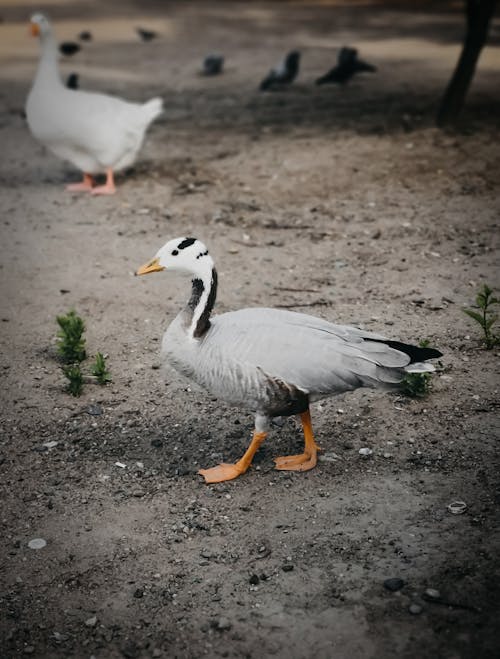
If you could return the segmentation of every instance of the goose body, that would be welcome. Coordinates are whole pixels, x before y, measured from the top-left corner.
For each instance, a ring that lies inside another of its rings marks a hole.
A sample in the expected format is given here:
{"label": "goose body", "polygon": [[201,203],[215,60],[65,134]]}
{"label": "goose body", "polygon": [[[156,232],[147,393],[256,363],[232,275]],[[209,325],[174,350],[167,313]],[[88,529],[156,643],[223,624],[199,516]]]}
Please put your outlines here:
{"label": "goose body", "polygon": [[[73,190],[91,190],[95,194],[109,194],[115,191],[113,173],[132,165],[142,145],[147,127],[162,111],[162,101],[158,97],[143,104],[129,102],[106,94],[69,89],[62,82],[58,67],[58,50],[48,20],[38,13],[30,19],[35,33],[40,35],[41,45],[41,55],[36,75],[26,103],[26,114],[29,127],[34,137],[59,157],[70,162],[84,173],[84,182],[68,187]],[[107,173],[106,185],[92,189],[92,174]]]}
{"label": "goose body", "polygon": [[[426,360],[442,355],[437,350],[412,346],[349,326],[339,325],[305,314],[270,308],[244,309],[211,317],[217,289],[217,275],[213,261],[203,243],[193,238],[179,238],[168,242],[149,263],[139,269],[137,275],[163,270],[190,274],[193,278],[191,296],[186,306],[171,323],[164,335],[162,343],[162,358],[178,371],[228,403],[255,411],[256,419],[254,438],[246,455],[250,460],[268,431],[270,419],[276,416],[300,414],[307,444],[303,455],[276,459],[278,469],[310,470],[316,463],[316,448],[310,425],[309,406],[312,402],[361,387],[397,388],[408,372],[425,372],[435,370]],[[247,469],[250,463],[245,457],[235,465],[222,465],[200,472],[209,483],[236,477]]]}

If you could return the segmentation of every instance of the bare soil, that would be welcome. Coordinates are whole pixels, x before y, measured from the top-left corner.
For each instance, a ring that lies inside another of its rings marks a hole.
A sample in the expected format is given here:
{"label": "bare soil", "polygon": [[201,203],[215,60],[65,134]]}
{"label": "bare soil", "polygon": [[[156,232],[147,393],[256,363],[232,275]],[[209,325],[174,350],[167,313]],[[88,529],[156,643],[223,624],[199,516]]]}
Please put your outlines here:
{"label": "bare soil", "polygon": [[[464,313],[483,281],[498,287],[500,34],[497,20],[472,87],[459,129],[445,134],[432,126],[438,102],[458,55],[463,21],[461,12],[426,4],[418,11],[378,4],[244,3],[46,2],[60,39],[72,39],[89,28],[95,38],[61,67],[79,73],[82,86],[141,100],[160,94],[165,100],[166,114],[152,126],[137,165],[118,177],[118,194],[110,198],[70,195],[63,186],[80,175],[32,140],[21,112],[36,67],[37,44],[26,36],[33,3],[0,3],[1,283],[1,412],[0,656],[5,657],[230,657],[454,659],[499,657],[499,565],[498,350],[483,350],[479,330]],[[217,401],[159,363],[160,336],[188,295],[189,282],[160,275],[134,279],[133,272],[170,237],[196,235],[209,246],[220,272],[218,312],[255,305],[293,308],[411,342],[427,338],[445,354],[425,400],[362,390],[313,407],[313,422],[323,457],[315,470],[300,475],[273,471],[273,457],[300,450],[301,433],[293,418],[275,429],[246,475],[228,484],[206,486],[197,469],[240,457],[250,440],[253,416]],[[56,316],[74,308],[85,320],[88,353],[105,352],[114,381],[105,387],[87,383],[80,399],[68,395],[56,352]],[[333,65],[339,45],[355,45],[379,70],[344,87],[315,88],[313,80]],[[263,94],[256,90],[261,77],[291,47],[302,50],[301,74],[288,90]],[[224,75],[208,79],[198,75],[203,56],[216,50],[227,57]],[[136,25],[157,30],[159,38],[143,44],[134,33]],[[451,515],[446,506],[457,499],[468,504],[464,515]],[[405,586],[395,593],[383,588],[386,578],[401,578]],[[439,603],[423,598],[427,588],[440,590]],[[33,537],[47,540],[44,549],[29,549]],[[367,459],[357,452],[364,446],[374,451]]]}

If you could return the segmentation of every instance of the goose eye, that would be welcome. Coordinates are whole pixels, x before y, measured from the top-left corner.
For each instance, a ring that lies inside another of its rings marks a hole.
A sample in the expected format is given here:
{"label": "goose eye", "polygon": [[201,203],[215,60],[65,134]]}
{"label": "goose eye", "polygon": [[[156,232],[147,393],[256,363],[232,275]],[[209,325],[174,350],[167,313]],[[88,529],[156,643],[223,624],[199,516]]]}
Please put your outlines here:
{"label": "goose eye", "polygon": [[174,256],[178,255],[178,253],[179,253],[177,249],[175,249],[170,253]]}

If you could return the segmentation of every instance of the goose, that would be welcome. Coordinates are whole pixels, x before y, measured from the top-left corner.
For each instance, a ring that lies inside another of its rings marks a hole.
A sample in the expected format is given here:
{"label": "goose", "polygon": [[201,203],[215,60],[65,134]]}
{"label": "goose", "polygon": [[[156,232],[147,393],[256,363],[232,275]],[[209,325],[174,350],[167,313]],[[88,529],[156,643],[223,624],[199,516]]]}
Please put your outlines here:
{"label": "goose", "polygon": [[[41,54],[37,71],[26,105],[27,121],[32,135],[59,157],[70,162],[83,172],[83,181],[66,186],[71,192],[88,191],[95,195],[115,194],[114,172],[125,168],[133,163],[142,144],[146,130],[151,122],[162,112],[162,99],[154,98],[143,104],[128,102],[120,98],[104,94],[68,89],[61,79],[58,67],[58,48],[49,21],[44,15],[37,13],[31,17],[31,29],[33,36],[40,36]],[[106,181],[104,185],[94,187],[93,174],[106,173]]]}
{"label": "goose", "polygon": [[163,337],[161,351],[162,359],[217,397],[235,406],[246,408],[255,413],[255,427],[250,445],[241,459],[233,464],[221,464],[198,472],[209,484],[233,479],[247,471],[256,452],[266,437],[273,417],[299,415],[302,423],[305,445],[303,454],[275,458],[277,470],[306,471],[316,466],[318,448],[312,430],[310,403],[361,387],[397,388],[408,372],[432,372],[435,368],[424,360],[440,357],[442,353],[435,349],[416,347],[350,326],[334,324],[320,318],[287,310],[268,308],[248,308],[212,316],[217,290],[217,274],[213,260],[204,244],[196,238],[182,237],[168,241],[153,258],[136,271],[136,276],[161,271],[186,274],[192,278],[191,295],[185,307],[170,324]]}

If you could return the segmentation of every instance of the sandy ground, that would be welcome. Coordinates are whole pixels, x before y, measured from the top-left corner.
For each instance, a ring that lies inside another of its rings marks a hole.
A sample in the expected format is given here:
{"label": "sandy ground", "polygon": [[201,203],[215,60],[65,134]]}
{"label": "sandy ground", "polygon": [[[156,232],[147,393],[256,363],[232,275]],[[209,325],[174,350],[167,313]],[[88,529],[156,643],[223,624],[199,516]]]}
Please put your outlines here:
{"label": "sandy ground", "polygon": [[[166,3],[163,9],[144,3],[46,2],[61,39],[74,39],[81,29],[91,29],[95,39],[62,65],[64,72],[78,71],[82,86],[144,100],[159,93],[165,100],[166,114],[153,125],[136,167],[118,178],[119,192],[112,199],[70,195],[62,188],[80,175],[51,155],[31,138],[21,111],[36,66],[37,44],[27,37],[26,21],[35,4],[0,1],[1,285],[1,420],[0,649],[1,657],[232,657],[453,659],[499,657],[499,563],[498,351],[485,351],[462,306],[471,305],[482,281],[498,286],[499,170],[500,35],[497,21],[472,88],[459,131],[444,134],[433,127],[433,115],[458,53],[462,22],[460,13],[413,12],[384,7],[244,3]],[[217,401],[159,363],[160,336],[188,295],[188,283],[160,275],[134,279],[133,271],[170,238],[192,234],[206,241],[220,270],[218,312],[249,306],[285,306],[413,342],[426,337],[445,354],[429,398],[418,400],[363,390],[315,405],[312,418],[323,455],[316,469],[300,475],[273,471],[273,457],[299,450],[302,436],[294,419],[275,429],[246,475],[228,484],[205,486],[196,469],[241,456],[250,438],[253,416]],[[105,387],[87,384],[80,399],[66,393],[55,349],[56,316],[74,308],[85,319],[88,352],[106,352],[113,382]],[[380,70],[343,88],[315,88],[312,80],[333,65],[339,45],[353,44]],[[300,78],[288,91],[260,94],[256,86],[273,63],[292,46],[302,50]],[[197,75],[203,56],[215,50],[226,54],[225,75],[208,80]],[[133,31],[138,24],[159,31],[157,40],[142,44]],[[468,504],[465,515],[450,515],[446,505],[459,498]],[[403,589],[390,593],[382,584],[390,576],[405,580]],[[440,604],[422,598],[427,587],[441,591]],[[42,550],[27,547],[33,537],[47,540]],[[361,446],[374,449],[370,458],[359,456]]]}

